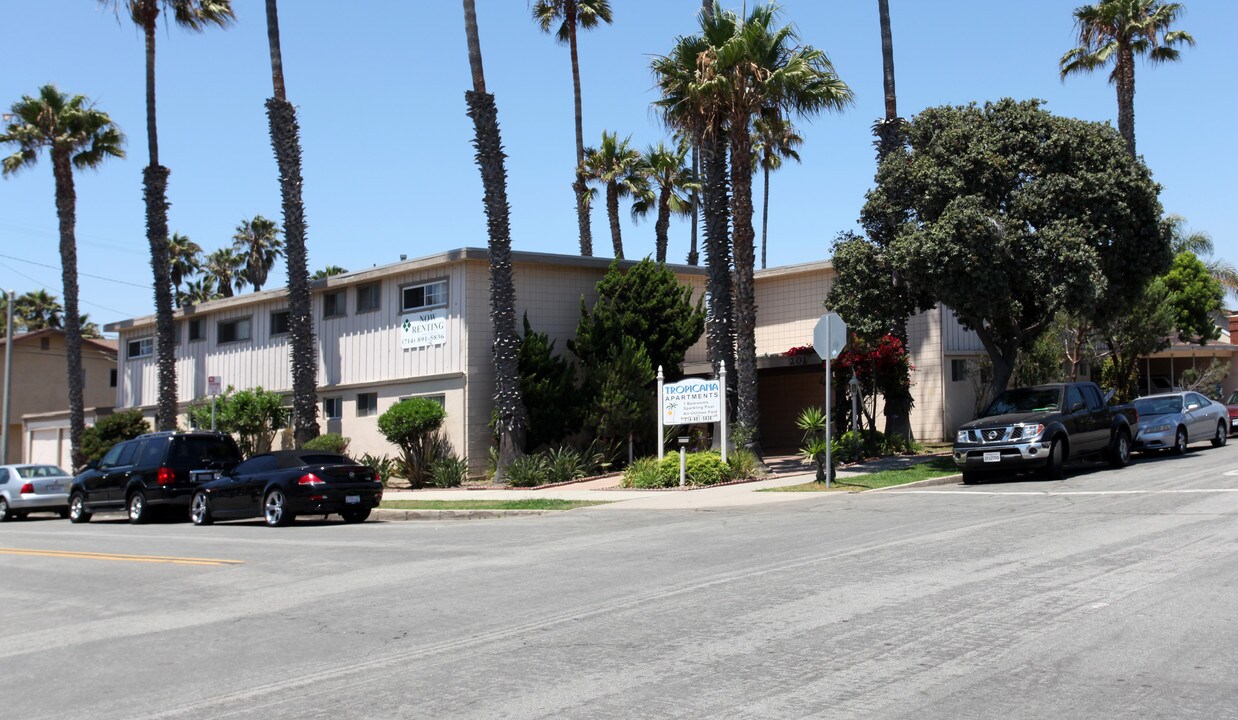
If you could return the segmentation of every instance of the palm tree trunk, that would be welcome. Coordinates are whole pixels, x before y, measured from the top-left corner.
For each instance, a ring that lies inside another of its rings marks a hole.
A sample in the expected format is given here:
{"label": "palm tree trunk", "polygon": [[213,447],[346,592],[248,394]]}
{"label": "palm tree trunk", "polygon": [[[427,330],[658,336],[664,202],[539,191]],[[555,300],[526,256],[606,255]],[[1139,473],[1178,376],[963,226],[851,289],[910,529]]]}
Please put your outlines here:
{"label": "palm tree trunk", "polygon": [[882,48],[883,70],[883,80],[885,104],[885,116],[887,121],[896,119],[898,115],[897,110],[893,56],[892,37],[888,0],[878,0]]}
{"label": "palm tree trunk", "polygon": [[295,446],[299,447],[319,435],[316,388],[317,384],[318,352],[315,343],[307,257],[306,228],[302,191],[301,150],[295,107],[286,100],[279,36],[276,0],[267,0],[268,38],[271,58],[274,96],[265,102],[273,149],[279,168],[289,300],[289,336],[293,393],[293,421]]}
{"label": "palm tree trunk", "polygon": [[656,248],[656,262],[663,265],[666,261],[668,246],[668,233],[670,217],[670,202],[672,191],[669,185],[661,188],[658,206],[658,214],[655,226]]}
{"label": "palm tree trunk", "polygon": [[158,12],[158,7],[153,0],[144,0],[142,4],[142,11],[144,15],[143,27],[145,43],[145,86],[147,113],[146,120],[148,140],[149,165],[153,167],[159,165],[157,131],[155,66],[156,52],[156,26],[155,22]]}
{"label": "palm tree trunk", "polygon": [[1133,50],[1128,43],[1119,43],[1117,67],[1118,127],[1120,133],[1126,141],[1127,148],[1132,157],[1136,157],[1136,149],[1133,102],[1135,91],[1135,76]]}
{"label": "palm tree trunk", "polygon": [[78,304],[78,280],[75,235],[75,209],[76,201],[71,159],[67,150],[52,149],[52,161],[56,192],[56,204],[59,223],[64,305],[64,325],[66,345],[66,363],[70,429],[71,463],[75,471],[86,463],[81,447],[84,430],[83,404],[84,379],[82,364],[82,342],[80,316]]}
{"label": "palm tree trunk", "polygon": [[509,217],[510,211],[506,193],[505,155],[503,151],[494,96],[486,92],[474,0],[463,0],[465,24],[474,89],[465,93],[467,113],[474,123],[476,158],[482,177],[489,238],[491,316],[494,336],[493,345],[496,380],[495,401],[498,412],[499,460],[495,480],[502,482],[509,464],[521,455],[528,421],[527,411],[522,400],[518,370],[519,336],[516,330],[514,290]]}
{"label": "palm tree trunk", "polygon": [[[731,303],[732,287],[732,274],[729,229],[730,222],[729,201],[729,183],[725,150],[725,134],[721,120],[716,120],[709,131],[703,135],[701,145],[701,161],[703,174],[704,226],[704,242],[706,254],[708,305],[707,345],[714,374],[718,374],[721,362],[726,362],[729,369],[735,369]],[[728,395],[734,397],[736,372],[728,372]]]}
{"label": "palm tree trunk", "polygon": [[[699,193],[696,189],[691,194],[691,207],[692,219],[691,224],[690,247],[686,260],[688,265],[697,266],[699,261],[698,246],[698,227],[700,218],[699,205]],[[699,180],[701,176],[701,168],[699,156],[700,137],[697,133],[694,138],[691,152],[693,173],[694,177]]]}
{"label": "palm tree trunk", "polygon": [[766,163],[763,164],[763,198],[762,221],[761,252],[761,269],[767,268],[767,243],[768,221],[769,191],[770,169],[768,164],[769,152],[767,149],[766,154]]}
{"label": "palm tree trunk", "polygon": [[614,254],[615,259],[624,259],[619,216],[618,187],[616,181],[609,181],[606,188],[606,200]]}
{"label": "palm tree trunk", "polygon": [[757,392],[758,387],[755,339],[755,323],[757,310],[754,279],[754,239],[752,193],[752,157],[751,136],[747,128],[745,122],[732,122],[730,140],[731,151],[733,250],[734,271],[733,308],[736,362],[737,421],[744,424],[752,433],[751,450],[760,455],[759,410]]}
{"label": "palm tree trunk", "polygon": [[582,256],[589,256],[593,255],[589,210],[586,203],[587,184],[582,170],[584,158],[582,109],[582,98],[578,56],[577,33],[577,0],[566,0],[564,7],[565,24],[569,33],[569,46],[574,94],[574,117],[576,160],[575,178],[572,186],[574,191],[579,230],[580,247]]}

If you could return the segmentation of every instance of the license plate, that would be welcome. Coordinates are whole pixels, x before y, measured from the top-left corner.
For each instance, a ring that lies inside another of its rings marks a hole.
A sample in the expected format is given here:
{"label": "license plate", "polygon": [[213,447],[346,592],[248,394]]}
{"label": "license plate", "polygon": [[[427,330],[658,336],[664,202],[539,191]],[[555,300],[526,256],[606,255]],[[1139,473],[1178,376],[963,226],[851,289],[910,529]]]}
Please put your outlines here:
{"label": "license plate", "polygon": [[193,482],[198,483],[210,482],[218,478],[218,473],[211,471],[194,471],[191,473]]}
{"label": "license plate", "polygon": [[347,495],[345,499],[346,504],[360,504],[360,495]]}
{"label": "license plate", "polygon": [[1238,427],[1238,418],[1233,418],[1235,419],[1231,419],[1231,426]]}
{"label": "license plate", "polygon": [[983,456],[983,461],[986,463],[995,463],[1000,462],[1000,452],[985,452]]}

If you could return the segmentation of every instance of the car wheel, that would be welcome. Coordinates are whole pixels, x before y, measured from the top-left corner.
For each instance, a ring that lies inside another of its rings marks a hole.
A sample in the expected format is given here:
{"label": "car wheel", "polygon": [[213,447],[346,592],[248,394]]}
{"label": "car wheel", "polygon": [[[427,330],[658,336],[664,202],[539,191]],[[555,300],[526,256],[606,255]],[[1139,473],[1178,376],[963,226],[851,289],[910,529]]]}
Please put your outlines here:
{"label": "car wheel", "polygon": [[1188,440],[1185,428],[1179,427],[1176,433],[1174,445],[1172,449],[1173,454],[1181,456],[1185,454],[1187,450]]}
{"label": "car wheel", "polygon": [[85,523],[90,521],[93,514],[85,510],[84,503],[84,497],[81,492],[76,492],[71,495],[69,506],[68,517],[72,523]]}
{"label": "car wheel", "polygon": [[1118,468],[1124,467],[1129,464],[1131,458],[1130,441],[1129,431],[1123,427],[1118,429],[1114,439],[1112,447],[1110,450],[1108,459],[1111,467]]}
{"label": "car wheel", "polygon": [[192,498],[190,510],[190,516],[193,524],[200,526],[209,525],[213,523],[213,517],[209,507],[209,501],[205,492],[198,492]]}
{"label": "car wheel", "polygon": [[143,524],[149,521],[151,514],[143,491],[136,491],[130,495],[127,504],[129,520],[131,524]]}
{"label": "car wheel", "polygon": [[1063,441],[1060,437],[1056,437],[1052,440],[1045,469],[1045,476],[1049,479],[1053,480],[1062,479],[1064,474],[1063,468],[1065,459],[1065,447]]}
{"label": "car wheel", "polygon": [[1227,430],[1225,423],[1223,422],[1218,423],[1216,436],[1211,440],[1213,447],[1219,447],[1224,446],[1227,442],[1228,437]]}
{"label": "car wheel", "polygon": [[11,510],[7,499],[0,496],[0,522],[8,521],[14,516]]}
{"label": "car wheel", "polygon": [[275,488],[268,492],[264,501],[264,517],[267,525],[273,527],[287,526],[295,519],[295,515],[288,511],[286,496],[281,489]]}
{"label": "car wheel", "polygon": [[365,521],[369,516],[372,511],[368,508],[361,509],[342,511],[341,515],[346,523],[360,523]]}

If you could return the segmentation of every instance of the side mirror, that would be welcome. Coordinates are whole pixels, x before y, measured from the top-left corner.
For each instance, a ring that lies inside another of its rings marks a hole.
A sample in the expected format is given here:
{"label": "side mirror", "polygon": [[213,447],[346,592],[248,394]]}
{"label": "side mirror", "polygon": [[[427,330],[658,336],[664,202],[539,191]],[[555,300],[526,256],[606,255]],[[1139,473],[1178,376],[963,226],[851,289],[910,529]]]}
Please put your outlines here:
{"label": "side mirror", "polygon": [[1076,401],[1071,407],[1071,412],[1078,412],[1086,408],[1086,404],[1082,401]]}
{"label": "side mirror", "polygon": [[99,469],[99,462],[96,460],[91,460],[87,462],[85,468],[91,470],[95,470]]}

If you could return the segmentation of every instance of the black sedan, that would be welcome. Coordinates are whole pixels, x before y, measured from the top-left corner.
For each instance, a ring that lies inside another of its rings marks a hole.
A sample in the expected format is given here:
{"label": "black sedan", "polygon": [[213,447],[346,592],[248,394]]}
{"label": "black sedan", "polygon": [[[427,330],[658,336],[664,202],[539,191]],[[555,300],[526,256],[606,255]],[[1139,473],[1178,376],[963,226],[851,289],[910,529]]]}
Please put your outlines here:
{"label": "black sedan", "polygon": [[317,515],[340,514],[347,523],[363,522],[381,501],[383,488],[376,472],[342,455],[311,450],[294,450],[266,453],[252,457],[221,474],[219,478],[203,484],[195,492],[190,505],[190,516],[195,525],[207,525],[216,520],[262,517],[272,527],[289,525],[298,514]]}

